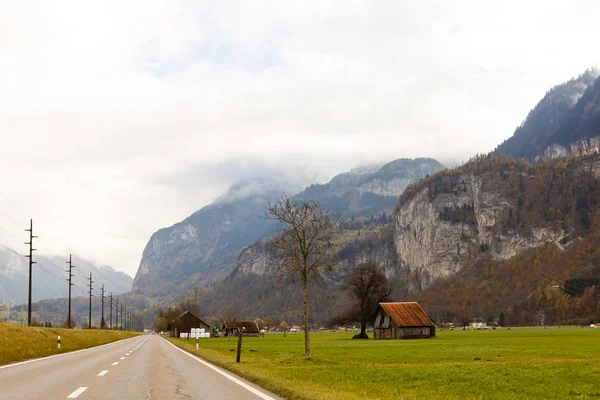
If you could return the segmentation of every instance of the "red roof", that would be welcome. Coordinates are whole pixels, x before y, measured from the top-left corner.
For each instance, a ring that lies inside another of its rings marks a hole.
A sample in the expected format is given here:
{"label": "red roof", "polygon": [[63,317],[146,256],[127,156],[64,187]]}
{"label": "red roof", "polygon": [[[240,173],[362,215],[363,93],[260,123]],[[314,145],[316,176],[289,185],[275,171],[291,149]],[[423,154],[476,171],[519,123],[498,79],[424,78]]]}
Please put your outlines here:
{"label": "red roof", "polygon": [[425,312],[417,302],[395,302],[393,303],[380,303],[380,305],[385,312],[391,317],[397,326],[402,327],[430,326],[433,327],[435,326]]}

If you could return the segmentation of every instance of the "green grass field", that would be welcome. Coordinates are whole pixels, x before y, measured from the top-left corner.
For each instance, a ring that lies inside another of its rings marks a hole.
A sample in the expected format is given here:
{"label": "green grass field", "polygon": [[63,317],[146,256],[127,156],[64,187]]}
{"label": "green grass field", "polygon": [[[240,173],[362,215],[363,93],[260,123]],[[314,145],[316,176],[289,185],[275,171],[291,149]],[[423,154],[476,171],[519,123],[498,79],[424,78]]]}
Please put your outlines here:
{"label": "green grass field", "polygon": [[[113,342],[122,338],[132,337],[139,334],[134,332],[125,332],[102,330],[90,330],[29,327],[23,327],[0,323],[0,365],[72,351],[91,347]],[[61,338],[61,349],[57,350],[57,338],[60,334]]]}
{"label": "green grass field", "polygon": [[[285,397],[295,399],[391,399],[443,399],[486,398],[494,399],[523,398],[539,399],[558,398],[600,398],[600,329],[582,328],[513,328],[493,331],[438,331],[438,336],[432,339],[383,341],[367,340],[353,340],[346,333],[313,333],[311,339],[313,360],[308,362],[303,360],[303,333],[295,333],[284,337],[278,333],[259,338],[243,338],[242,364],[235,364],[236,339],[221,338],[201,339],[198,355],[241,376]],[[195,340],[171,339],[176,344],[195,353]]]}

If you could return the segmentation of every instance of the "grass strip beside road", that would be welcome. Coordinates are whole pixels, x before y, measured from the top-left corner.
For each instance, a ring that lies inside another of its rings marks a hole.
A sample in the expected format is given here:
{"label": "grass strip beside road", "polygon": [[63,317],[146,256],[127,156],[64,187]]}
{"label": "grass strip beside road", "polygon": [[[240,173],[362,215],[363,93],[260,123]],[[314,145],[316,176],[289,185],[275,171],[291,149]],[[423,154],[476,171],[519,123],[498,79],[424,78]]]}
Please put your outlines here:
{"label": "grass strip beside road", "polygon": [[[136,332],[126,332],[103,330],[93,330],[69,329],[34,327],[23,327],[6,324],[0,324],[0,365],[24,361],[30,359],[49,356],[97,346],[138,335]],[[57,337],[61,336],[61,350],[57,349]]]}
{"label": "grass strip beside road", "polygon": [[234,363],[238,338],[213,338],[200,340],[200,349],[195,351],[195,340],[168,338],[176,345],[271,391],[289,399],[387,399],[391,398],[412,399],[452,399],[475,398],[505,399],[520,398],[530,399],[595,398],[600,397],[600,388],[597,378],[600,374],[600,330],[575,328],[515,328],[492,331],[442,331],[433,339],[411,340],[352,340],[347,333],[315,333],[311,335],[312,362],[303,360],[303,334],[268,334],[264,337],[243,337],[242,363]]}

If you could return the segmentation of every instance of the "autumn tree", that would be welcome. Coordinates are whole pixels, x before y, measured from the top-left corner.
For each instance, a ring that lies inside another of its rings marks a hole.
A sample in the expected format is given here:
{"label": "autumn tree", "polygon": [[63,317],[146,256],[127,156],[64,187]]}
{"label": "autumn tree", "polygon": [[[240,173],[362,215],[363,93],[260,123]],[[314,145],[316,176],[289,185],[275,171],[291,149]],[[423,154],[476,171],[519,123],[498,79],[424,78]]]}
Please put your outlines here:
{"label": "autumn tree", "polygon": [[164,317],[158,316],[155,320],[153,324],[153,327],[156,332],[161,332],[167,331],[167,327],[168,327],[166,319]]}
{"label": "autumn tree", "polygon": [[345,289],[353,294],[356,300],[356,304],[348,313],[349,319],[361,323],[361,332],[355,338],[368,339],[366,332],[366,326],[371,318],[380,301],[386,301],[391,292],[386,275],[376,262],[372,261],[368,261],[357,266],[349,275],[347,284]]}
{"label": "autumn tree", "polygon": [[289,330],[289,326],[286,321],[282,321],[280,324],[280,330],[283,331],[284,335],[285,336],[286,336],[286,332]]}
{"label": "autumn tree", "polygon": [[295,201],[285,195],[274,203],[267,206],[266,218],[282,222],[284,226],[280,235],[273,239],[273,246],[278,257],[276,263],[278,270],[288,277],[299,276],[302,286],[303,298],[305,348],[305,360],[311,360],[309,332],[308,305],[308,285],[310,281],[331,271],[334,265],[334,257],[332,249],[332,241],[336,232],[339,215],[333,215],[321,208],[319,204],[313,200],[309,201]]}
{"label": "autumn tree", "polygon": [[264,322],[264,324],[267,329],[271,328],[275,326],[273,319],[269,316],[268,316],[263,320]]}

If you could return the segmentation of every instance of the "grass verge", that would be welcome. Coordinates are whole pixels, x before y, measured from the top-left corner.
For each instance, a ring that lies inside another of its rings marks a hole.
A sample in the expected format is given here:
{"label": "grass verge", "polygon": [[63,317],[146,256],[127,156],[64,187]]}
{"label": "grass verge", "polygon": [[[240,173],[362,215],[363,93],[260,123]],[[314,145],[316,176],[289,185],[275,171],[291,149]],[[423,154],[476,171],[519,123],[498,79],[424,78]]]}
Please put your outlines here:
{"label": "grass verge", "polygon": [[195,351],[195,340],[169,338],[174,344],[289,399],[387,399],[391,398],[412,399],[451,399],[474,398],[506,399],[519,398],[600,398],[598,379],[600,375],[600,330],[575,328],[514,328],[510,330],[484,331],[443,331],[434,339],[389,341],[355,340],[342,333],[316,333],[311,336],[312,361],[303,361],[303,337],[302,333],[287,335],[273,334],[260,338],[243,338],[242,363],[235,363],[235,350],[238,339],[214,338],[200,340],[200,351]]}
{"label": "grass verge", "polygon": [[[23,327],[6,324],[0,324],[0,365],[23,361],[29,359],[43,357],[92,347],[116,341],[122,338],[128,338],[138,335],[138,333],[101,330],[89,330],[31,327]],[[61,336],[61,350],[57,349],[57,337]]]}

